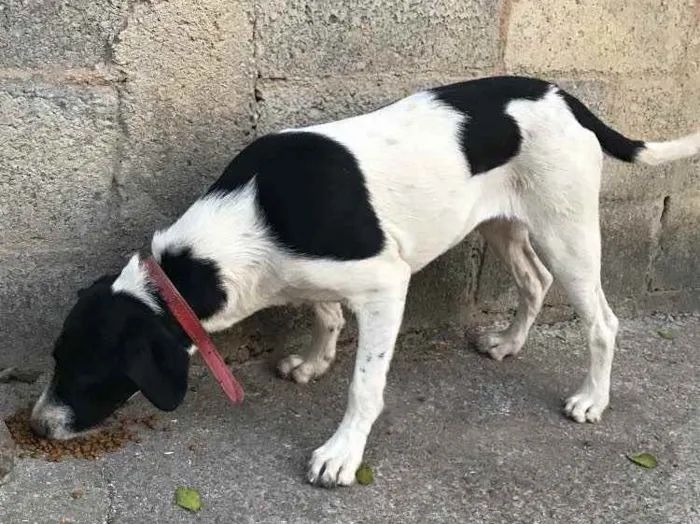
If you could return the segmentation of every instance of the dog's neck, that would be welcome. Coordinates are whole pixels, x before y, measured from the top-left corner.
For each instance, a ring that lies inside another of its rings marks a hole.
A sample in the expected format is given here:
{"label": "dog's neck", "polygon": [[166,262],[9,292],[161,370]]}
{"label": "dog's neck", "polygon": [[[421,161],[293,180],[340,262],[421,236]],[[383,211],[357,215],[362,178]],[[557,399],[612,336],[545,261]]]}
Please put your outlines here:
{"label": "dog's neck", "polygon": [[[214,262],[198,259],[192,255],[190,249],[174,253],[167,251],[154,255],[165,273],[208,331],[216,331],[224,329],[248,316],[266,305],[261,303],[264,299],[258,288],[258,283],[250,277],[244,286],[238,286],[229,278],[225,278]],[[176,323],[143,265],[138,254],[134,254],[112,285],[113,292],[126,293],[146,305],[169,324]]]}
{"label": "dog's neck", "polygon": [[[258,266],[252,268],[243,266],[237,269],[220,267],[215,261],[199,259],[193,256],[190,251],[171,252],[153,253],[165,273],[200,320],[207,331],[214,332],[226,329],[256,312],[267,307],[286,303],[279,293],[279,280],[265,268]],[[167,307],[157,292],[156,288],[146,271],[140,263],[139,256],[135,254],[112,285],[112,291],[126,293],[143,303],[164,319],[171,317]]]}
{"label": "dog's neck", "polygon": [[[280,282],[272,267],[270,254],[275,251],[255,203],[255,186],[251,183],[231,193],[210,193],[199,199],[171,226],[154,234],[151,244],[151,252],[180,293],[210,332],[223,330],[265,307],[282,304]],[[137,258],[132,259],[112,287],[129,293],[151,307],[162,309],[157,296]]]}
{"label": "dog's neck", "polygon": [[112,284],[111,288],[114,293],[125,293],[138,300],[158,314],[162,313],[162,308],[157,295],[150,284],[146,272],[140,263],[140,258],[138,254],[134,254],[130,259],[117,278]]}
{"label": "dog's neck", "polygon": [[163,324],[173,335],[180,346],[191,354],[193,353],[193,347],[189,338],[171,313],[163,300],[157,292],[155,284],[151,282],[146,270],[140,262],[139,254],[134,254],[110,288],[115,293],[125,293],[149,307],[157,316]]}

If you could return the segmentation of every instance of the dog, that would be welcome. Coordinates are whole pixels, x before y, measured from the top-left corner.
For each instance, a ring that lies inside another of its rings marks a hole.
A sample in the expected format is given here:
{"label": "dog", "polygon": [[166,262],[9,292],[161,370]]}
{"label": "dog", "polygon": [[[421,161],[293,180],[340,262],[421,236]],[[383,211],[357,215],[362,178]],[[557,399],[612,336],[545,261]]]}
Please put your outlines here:
{"label": "dog", "polygon": [[[264,308],[293,303],[312,303],[315,318],[312,341],[306,351],[283,358],[277,366],[283,376],[301,384],[324,375],[335,358],[338,337],[344,324],[343,305],[356,316],[360,336],[345,415],[334,434],[312,454],[306,476],[311,483],[326,487],[353,484],[371,428],[383,409],[383,394],[411,276],[477,229],[511,272],[520,295],[516,313],[507,330],[480,335],[477,348],[497,360],[519,353],[554,278],[561,284],[586,329],[591,364],[581,388],[565,402],[565,413],[577,422],[598,422],[609,401],[610,379],[618,321],[607,302],[600,280],[601,253],[599,201],[603,152],[621,161],[654,165],[695,155],[700,151],[700,132],[665,142],[632,141],[604,124],[579,100],[553,83],[534,78],[500,75],[420,91],[367,114],[318,125],[283,130],[257,138],[232,159],[218,180],[171,226],[154,234],[150,247],[153,256],[210,333],[223,330]],[[119,274],[107,275],[80,291],[55,343],[53,378],[34,406],[30,423],[35,432],[53,439],[68,439],[97,426],[139,390],[159,410],[175,410],[187,391],[187,370],[193,344],[157,294],[137,252]]]}

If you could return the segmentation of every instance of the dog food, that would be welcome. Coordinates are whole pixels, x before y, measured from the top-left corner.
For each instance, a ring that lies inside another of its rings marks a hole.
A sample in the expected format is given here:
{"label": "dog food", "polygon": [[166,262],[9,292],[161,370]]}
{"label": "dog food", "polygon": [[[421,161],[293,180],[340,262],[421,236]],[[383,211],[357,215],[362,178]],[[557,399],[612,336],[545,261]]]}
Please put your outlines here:
{"label": "dog food", "polygon": [[68,457],[90,460],[95,460],[110,452],[114,452],[130,442],[139,442],[132,429],[133,425],[140,424],[153,429],[155,419],[153,415],[143,418],[131,418],[120,416],[116,421],[115,425],[85,436],[65,441],[55,441],[38,437],[31,430],[29,425],[30,409],[25,408],[19,410],[6,420],[6,424],[15,442],[24,452],[19,457],[43,458],[49,461],[55,462]]}

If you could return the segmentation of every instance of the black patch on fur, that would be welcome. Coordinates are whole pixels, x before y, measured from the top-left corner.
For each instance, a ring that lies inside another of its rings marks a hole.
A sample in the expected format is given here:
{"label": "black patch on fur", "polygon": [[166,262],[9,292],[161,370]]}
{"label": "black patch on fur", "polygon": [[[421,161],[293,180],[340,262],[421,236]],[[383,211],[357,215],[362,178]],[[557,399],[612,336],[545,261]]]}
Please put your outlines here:
{"label": "black patch on fur", "polygon": [[632,140],[624,136],[606,125],[596,116],[577,98],[561,89],[559,89],[559,93],[564,99],[571,110],[574,116],[581,125],[591,131],[595,134],[603,149],[609,155],[626,162],[634,162],[638,154],[645,146],[645,142],[638,140]]}
{"label": "black patch on fur", "polygon": [[[227,297],[220,277],[218,265],[213,261],[194,257],[190,248],[186,248],[175,253],[165,251],[161,256],[160,265],[176,288],[201,320],[205,320],[215,315],[225,305]],[[163,304],[162,309],[168,310]]]}
{"label": "black patch on fur", "polygon": [[247,147],[231,162],[222,175],[209,189],[209,193],[234,191],[243,187],[255,176],[258,205],[276,241],[285,248],[297,254],[308,257],[319,257],[345,261],[365,259],[379,254],[384,246],[384,236],[370,201],[363,174],[355,158],[347,148],[337,142],[319,134],[308,132],[287,132],[261,137]]}
{"label": "black patch on fur", "polygon": [[513,76],[503,76],[478,79],[436,88],[432,90],[438,99],[465,115],[467,118],[461,129],[461,148],[466,157],[473,175],[486,172],[506,163],[519,153],[522,140],[521,132],[515,120],[505,112],[507,103],[516,99],[540,100],[552,85],[539,79]]}
{"label": "black patch on fur", "polygon": [[125,402],[136,391],[141,390],[158,408],[171,409],[180,404],[186,392],[189,341],[184,333],[176,327],[168,316],[159,315],[137,299],[125,293],[113,293],[110,286],[117,276],[108,276],[100,279],[87,289],[81,290],[79,299],[67,316],[53,350],[55,363],[54,374],[48,396],[52,401],[71,407],[73,418],[70,429],[81,432],[102,422]]}
{"label": "black patch on fur", "polygon": [[173,349],[173,340],[162,324],[155,324],[148,332],[137,338],[127,347],[126,374],[133,382],[147,399],[157,408],[164,411],[173,411],[182,403],[187,390],[189,355],[185,350],[178,348]]}

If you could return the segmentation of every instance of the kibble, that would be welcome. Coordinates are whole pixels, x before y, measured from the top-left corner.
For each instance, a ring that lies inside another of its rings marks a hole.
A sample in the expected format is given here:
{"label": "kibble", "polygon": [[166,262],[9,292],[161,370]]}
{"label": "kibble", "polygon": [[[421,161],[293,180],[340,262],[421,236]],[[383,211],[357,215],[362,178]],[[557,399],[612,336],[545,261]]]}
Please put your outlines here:
{"label": "kibble", "polygon": [[65,441],[50,440],[38,437],[31,430],[29,424],[31,409],[24,408],[17,411],[5,421],[14,441],[22,450],[20,457],[42,458],[51,462],[57,462],[67,457],[89,460],[96,460],[108,453],[116,451],[120,449],[130,442],[140,442],[131,429],[132,425],[139,424],[150,428],[154,426],[155,419],[153,415],[143,418],[131,418],[120,414],[116,420],[116,425],[105,428],[95,433]]}

